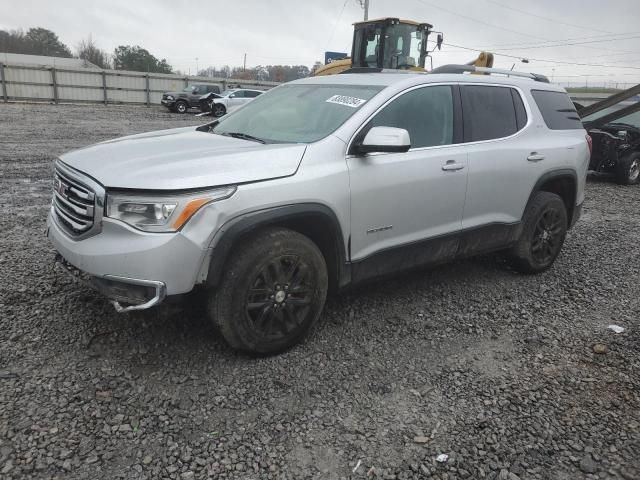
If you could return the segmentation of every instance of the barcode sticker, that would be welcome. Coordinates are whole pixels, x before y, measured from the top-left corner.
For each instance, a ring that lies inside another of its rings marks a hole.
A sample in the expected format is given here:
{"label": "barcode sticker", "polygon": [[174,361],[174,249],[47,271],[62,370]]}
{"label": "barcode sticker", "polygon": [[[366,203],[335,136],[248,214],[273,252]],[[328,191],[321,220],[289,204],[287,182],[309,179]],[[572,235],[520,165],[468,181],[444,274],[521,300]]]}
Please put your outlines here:
{"label": "barcode sticker", "polygon": [[342,95],[335,95],[326,100],[327,103],[332,103],[347,106],[353,108],[359,108],[362,104],[366,103],[366,100],[355,97],[348,96]]}

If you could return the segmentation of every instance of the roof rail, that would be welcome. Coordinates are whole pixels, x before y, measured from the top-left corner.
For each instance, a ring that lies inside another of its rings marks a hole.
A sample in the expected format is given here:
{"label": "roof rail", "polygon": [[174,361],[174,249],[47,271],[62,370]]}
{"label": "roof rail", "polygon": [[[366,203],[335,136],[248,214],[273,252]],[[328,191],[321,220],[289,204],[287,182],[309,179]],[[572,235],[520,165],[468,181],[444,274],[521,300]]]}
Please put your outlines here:
{"label": "roof rail", "polygon": [[472,73],[499,74],[509,76],[514,76],[528,78],[538,82],[550,83],[547,77],[539,74],[499,69],[468,65],[448,64],[434,69],[429,73],[448,74],[460,74],[468,72]]}

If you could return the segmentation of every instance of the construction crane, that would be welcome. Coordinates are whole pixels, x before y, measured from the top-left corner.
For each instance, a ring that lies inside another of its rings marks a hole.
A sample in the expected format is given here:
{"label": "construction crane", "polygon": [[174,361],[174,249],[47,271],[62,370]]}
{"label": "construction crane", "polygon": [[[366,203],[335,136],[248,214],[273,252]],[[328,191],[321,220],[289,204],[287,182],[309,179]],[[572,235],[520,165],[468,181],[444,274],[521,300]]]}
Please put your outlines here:
{"label": "construction crane", "polygon": [[[350,57],[334,61],[318,68],[312,76],[331,75],[341,73],[351,69],[374,69],[378,70],[395,69],[426,71],[426,60],[435,49],[440,49],[443,42],[443,34],[439,32],[434,32],[431,24],[389,17],[353,23],[354,32]],[[493,54],[485,52],[481,52],[478,57],[467,64],[482,67],[493,67]],[[428,45],[429,36],[433,33],[437,34],[434,48],[429,52]]]}

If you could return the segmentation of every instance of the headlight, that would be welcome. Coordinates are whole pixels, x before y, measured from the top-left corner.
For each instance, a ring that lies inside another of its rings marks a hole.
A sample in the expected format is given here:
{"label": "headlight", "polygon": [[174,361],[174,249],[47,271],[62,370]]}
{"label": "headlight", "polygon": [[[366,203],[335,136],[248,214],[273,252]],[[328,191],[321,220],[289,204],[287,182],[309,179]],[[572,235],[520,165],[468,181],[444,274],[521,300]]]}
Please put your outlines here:
{"label": "headlight", "polygon": [[174,100],[174,97],[171,95],[167,95],[166,98],[168,100]]}
{"label": "headlight", "polygon": [[224,187],[218,189],[182,195],[152,196],[122,193],[111,193],[107,194],[106,216],[122,221],[138,229],[151,232],[174,232],[183,227],[186,223],[200,208],[209,203],[228,198],[236,191],[236,187]]}

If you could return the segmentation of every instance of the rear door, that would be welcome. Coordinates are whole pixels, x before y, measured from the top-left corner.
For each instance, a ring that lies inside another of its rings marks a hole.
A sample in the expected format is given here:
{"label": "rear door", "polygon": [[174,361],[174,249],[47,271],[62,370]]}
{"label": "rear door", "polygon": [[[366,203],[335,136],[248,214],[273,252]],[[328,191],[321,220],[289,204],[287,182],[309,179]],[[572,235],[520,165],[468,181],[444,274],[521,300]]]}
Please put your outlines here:
{"label": "rear door", "polygon": [[378,112],[356,136],[353,142],[357,143],[373,125],[407,129],[411,139],[411,150],[403,153],[379,153],[347,156],[351,193],[351,258],[355,265],[370,259],[368,273],[361,273],[362,277],[371,276],[372,268],[376,275],[429,262],[450,259],[455,255],[458,243],[457,235],[460,231],[467,179],[467,164],[466,147],[461,144],[459,109],[454,102],[456,90],[450,85],[434,85],[415,88],[395,98]]}
{"label": "rear door", "polygon": [[241,106],[245,103],[245,99],[244,90],[237,90],[230,94],[227,101],[227,112],[237,108]]}
{"label": "rear door", "polygon": [[547,150],[544,135],[532,120],[531,110],[520,90],[509,86],[460,84],[464,122],[464,136],[468,154],[469,168],[468,186],[461,228],[465,231],[465,245],[461,245],[462,253],[467,250],[490,249],[508,242],[522,216],[531,191],[552,161],[552,153]]}

